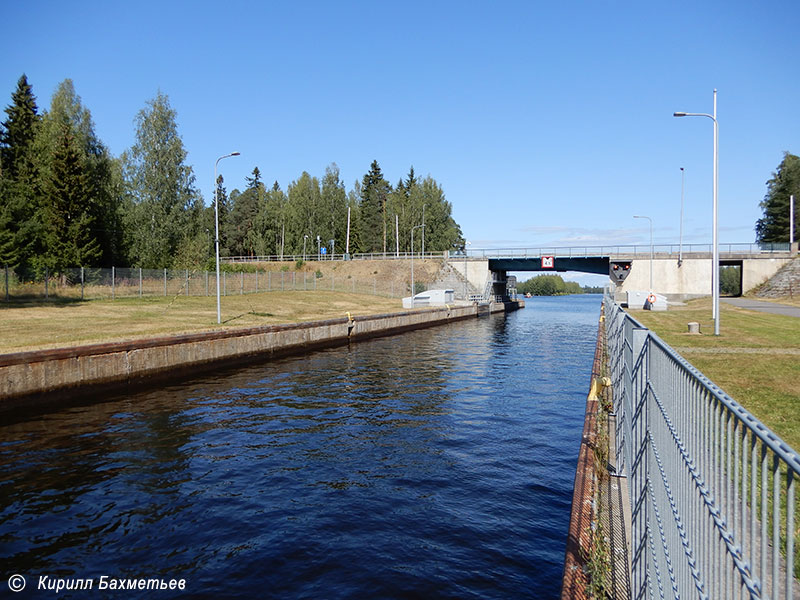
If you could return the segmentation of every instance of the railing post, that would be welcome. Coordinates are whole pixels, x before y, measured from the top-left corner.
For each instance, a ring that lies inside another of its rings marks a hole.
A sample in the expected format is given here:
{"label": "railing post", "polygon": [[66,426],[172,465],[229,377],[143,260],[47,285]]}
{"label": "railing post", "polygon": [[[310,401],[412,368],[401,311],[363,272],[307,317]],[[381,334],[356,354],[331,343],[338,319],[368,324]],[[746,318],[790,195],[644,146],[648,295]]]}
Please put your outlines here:
{"label": "railing post", "polygon": [[142,269],[140,266],[139,271],[139,296],[141,299],[142,295]]}
{"label": "railing post", "polygon": [[5,265],[5,299],[8,303],[9,299],[9,270],[8,265]]}
{"label": "railing post", "polygon": [[112,278],[112,300],[115,300],[115,268],[113,265],[111,270]]}
{"label": "railing post", "polygon": [[84,267],[81,267],[81,299],[83,302],[84,298]]}
{"label": "railing post", "polygon": [[186,290],[185,295],[189,297],[189,272],[187,268],[185,271],[185,276]]}
{"label": "railing post", "polygon": [[168,296],[167,295],[167,270],[168,269],[164,268],[163,273],[163,279],[164,297]]}
{"label": "railing post", "polygon": [[47,267],[45,269],[45,296],[46,300],[49,299],[49,271]]}

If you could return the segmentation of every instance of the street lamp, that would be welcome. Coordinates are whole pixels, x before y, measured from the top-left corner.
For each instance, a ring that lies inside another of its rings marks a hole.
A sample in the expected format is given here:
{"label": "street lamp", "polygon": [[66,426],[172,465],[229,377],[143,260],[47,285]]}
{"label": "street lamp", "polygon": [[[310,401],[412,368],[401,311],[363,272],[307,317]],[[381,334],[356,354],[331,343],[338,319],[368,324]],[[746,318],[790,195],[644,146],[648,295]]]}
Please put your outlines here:
{"label": "street lamp", "polygon": [[217,321],[219,325],[221,322],[220,285],[219,232],[218,198],[217,189],[217,164],[223,159],[234,156],[239,156],[240,152],[234,152],[220,157],[215,161],[214,176],[214,195],[215,217],[215,244],[216,266],[216,291]]}
{"label": "street lamp", "polygon": [[[426,203],[423,203],[422,222],[423,229],[422,232],[422,240],[421,247],[422,259],[426,258],[425,257],[425,231],[424,227],[425,223],[425,213]],[[412,246],[412,252],[413,250],[413,244]]]}
{"label": "street lamp", "polygon": [[718,336],[720,328],[719,297],[719,259],[718,236],[718,222],[717,218],[718,208],[718,122],[716,117],[717,109],[717,89],[713,90],[713,114],[701,113],[675,112],[674,117],[698,116],[710,118],[714,122],[713,139],[713,178],[712,193],[713,197],[712,212],[712,317],[715,322],[715,329],[714,334]]}
{"label": "street lamp", "polygon": [[422,228],[424,233],[425,224],[411,227],[411,286],[412,308],[413,306],[413,299],[415,295],[414,274],[414,243],[413,245],[414,231],[415,229]]}
{"label": "street lamp", "polygon": [[305,263],[306,259],[306,243],[308,237],[310,237],[306,234],[304,235],[303,244],[304,242],[303,249],[303,260]]}
{"label": "street lamp", "polygon": [[682,265],[682,249],[683,227],[684,202],[685,180],[685,174],[684,167],[680,167],[682,184],[681,185],[681,199],[680,212],[679,235],[679,252],[678,267],[680,268]]}
{"label": "street lamp", "polygon": [[471,245],[470,241],[465,240],[464,247],[464,263],[465,261],[464,270],[464,296],[465,296],[464,300],[467,301],[468,299],[468,288],[469,282],[468,277],[467,246]]}
{"label": "street lamp", "polygon": [[653,238],[652,219],[648,216],[636,216],[635,214],[633,218],[642,219],[647,219],[650,223],[650,287],[650,294],[653,294]]}

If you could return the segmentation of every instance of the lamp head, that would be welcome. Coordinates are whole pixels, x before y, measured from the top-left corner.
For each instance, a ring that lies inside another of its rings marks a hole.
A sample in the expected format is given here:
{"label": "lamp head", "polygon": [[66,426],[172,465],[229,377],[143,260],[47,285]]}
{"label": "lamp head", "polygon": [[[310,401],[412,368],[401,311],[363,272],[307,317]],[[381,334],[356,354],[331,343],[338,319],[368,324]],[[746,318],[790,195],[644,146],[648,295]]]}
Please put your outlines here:
{"label": "lamp head", "polygon": [[236,151],[238,152],[233,152],[229,155],[232,156],[239,156],[240,154],[240,152]]}
{"label": "lamp head", "polygon": [[683,117],[687,116],[687,113],[685,112],[674,112],[673,115],[675,117]]}

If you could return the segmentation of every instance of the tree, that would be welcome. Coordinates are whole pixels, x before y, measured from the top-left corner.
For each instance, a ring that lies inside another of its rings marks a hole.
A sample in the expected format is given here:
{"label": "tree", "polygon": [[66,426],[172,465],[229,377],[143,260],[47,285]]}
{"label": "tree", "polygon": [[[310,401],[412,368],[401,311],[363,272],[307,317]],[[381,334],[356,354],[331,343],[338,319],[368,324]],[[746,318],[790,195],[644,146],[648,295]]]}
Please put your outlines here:
{"label": "tree", "polygon": [[345,253],[345,242],[347,222],[347,196],[344,184],[340,179],[340,173],[337,165],[333,163],[327,167],[321,185],[321,209],[324,214],[321,234],[326,242],[331,239],[335,240],[335,246],[341,253]]}
{"label": "tree", "polygon": [[42,226],[42,252],[34,258],[40,267],[49,269],[51,273],[60,272],[67,268],[95,264],[102,254],[99,243],[92,232],[94,217],[92,213],[92,184],[74,135],[70,128],[65,124],[53,154],[47,178],[43,185],[45,199],[40,211]]}
{"label": "tree", "polygon": [[0,244],[3,248],[2,257],[5,263],[24,272],[28,269],[31,259],[36,253],[36,245],[39,235],[38,221],[34,217],[37,209],[39,197],[37,164],[34,145],[41,119],[31,85],[24,74],[18,80],[16,91],[12,95],[12,104],[5,109],[8,118],[0,125]]}
{"label": "tree", "polygon": [[[70,79],[65,79],[57,88],[51,100],[51,107],[43,116],[36,142],[42,191],[52,191],[55,180],[66,175],[64,162],[69,154],[70,169],[79,169],[81,174],[73,173],[55,185],[80,184],[81,188],[69,193],[75,198],[81,198],[80,214],[84,216],[88,230],[84,233],[94,241],[99,253],[91,252],[83,260],[91,256],[93,263],[111,266],[115,258],[122,258],[122,228],[119,211],[121,190],[119,166],[95,133],[90,111],[83,106]],[[40,201],[43,210],[61,210],[50,205],[60,202],[64,195],[63,189],[60,196],[53,196],[44,192]],[[84,266],[89,263],[80,262],[68,266]],[[74,205],[71,209],[73,218],[76,214]],[[55,173],[56,168],[62,169],[59,175]],[[57,168],[56,161],[62,161]]]}
{"label": "tree", "polygon": [[425,204],[425,234],[426,250],[441,251],[463,247],[465,242],[459,225],[455,221],[452,216],[452,204],[447,201],[442,188],[432,177],[426,176],[416,188],[420,188],[421,202]]}
{"label": "tree", "polygon": [[220,174],[217,178],[216,185],[215,200],[217,204],[216,213],[215,208],[212,204],[209,211],[210,223],[208,218],[204,218],[204,229],[212,232],[212,247],[211,252],[214,253],[213,242],[213,237],[216,233],[218,219],[220,244],[220,254],[226,256],[230,254],[228,239],[228,224],[230,212],[230,202],[225,188],[223,176]]}
{"label": "tree", "polygon": [[387,252],[387,223],[386,206],[387,198],[391,190],[391,186],[384,178],[377,160],[373,160],[369,172],[364,176],[361,188],[361,218],[360,241],[362,252]]}
{"label": "tree", "polygon": [[324,236],[324,215],[321,209],[321,194],[319,180],[304,171],[298,179],[289,185],[288,190],[287,223],[286,227],[287,251],[297,254],[302,252],[304,236],[308,235],[307,253],[312,254],[310,248],[317,246],[317,237],[320,238],[320,248],[328,243]]}
{"label": "tree", "polygon": [[[767,192],[763,200],[760,204],[764,216],[757,221],[755,228],[757,242],[762,243],[777,243],[789,241],[789,215],[790,195],[794,195],[797,208],[800,201],[800,158],[785,151],[783,159],[771,179],[767,181]],[[796,207],[795,214],[795,232],[799,231],[797,227],[798,222]]]}
{"label": "tree", "polygon": [[235,196],[228,220],[229,249],[233,255],[242,256],[253,256],[257,254],[258,247],[263,245],[263,232],[258,231],[256,227],[256,220],[266,197],[266,191],[262,182],[259,169],[255,166],[251,177],[245,178],[248,186],[244,192]]}
{"label": "tree", "polygon": [[175,110],[171,108],[167,96],[159,92],[136,116],[136,144],[123,155],[128,202],[125,218],[131,261],[136,267],[159,268],[171,265],[177,249],[184,238],[195,236],[200,226],[201,203],[199,195],[194,186],[195,178],[191,167],[185,164],[187,152],[178,133]]}
{"label": "tree", "polygon": [[0,167],[3,177],[13,181],[25,177],[32,177],[35,173],[32,150],[37,128],[41,119],[39,115],[35,97],[24,73],[18,81],[16,90],[12,95],[12,104],[5,109],[7,117],[0,128]]}

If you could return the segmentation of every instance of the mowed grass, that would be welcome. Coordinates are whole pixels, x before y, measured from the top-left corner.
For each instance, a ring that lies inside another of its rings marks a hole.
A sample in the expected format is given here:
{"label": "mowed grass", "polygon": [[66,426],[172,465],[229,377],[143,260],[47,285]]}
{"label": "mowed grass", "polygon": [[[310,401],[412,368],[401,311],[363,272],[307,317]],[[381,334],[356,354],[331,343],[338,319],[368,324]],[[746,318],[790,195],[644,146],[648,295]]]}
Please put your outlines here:
{"label": "mowed grass", "polygon": [[348,311],[354,316],[403,311],[400,299],[338,292],[306,291],[292,291],[226,296],[221,299],[222,325],[216,323],[216,297],[195,297],[191,296],[128,298],[113,300],[35,302],[0,304],[0,353],[69,346],[95,342],[115,341],[162,335],[298,322],[345,317]]}
{"label": "mowed grass", "polygon": [[[671,306],[667,312],[631,311],[631,315],[653,331],[726,392],[774,431],[795,450],[800,450],[800,318],[750,311],[720,303],[720,337],[714,336],[710,299],[690,301],[686,306]],[[690,320],[701,323],[701,336],[687,334],[687,324]]]}

